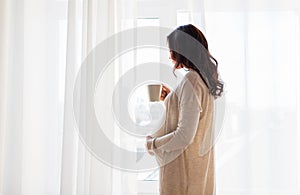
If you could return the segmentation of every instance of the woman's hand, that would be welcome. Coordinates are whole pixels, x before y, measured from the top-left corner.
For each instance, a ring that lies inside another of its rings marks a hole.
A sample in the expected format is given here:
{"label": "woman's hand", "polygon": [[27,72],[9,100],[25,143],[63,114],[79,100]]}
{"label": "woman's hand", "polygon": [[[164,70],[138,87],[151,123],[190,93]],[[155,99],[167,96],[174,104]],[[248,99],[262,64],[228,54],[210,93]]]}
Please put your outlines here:
{"label": "woman's hand", "polygon": [[164,85],[162,85],[162,89],[160,99],[161,101],[165,101],[164,100],[169,93],[170,93],[170,89],[168,88]]}
{"label": "woman's hand", "polygon": [[147,151],[150,155],[154,155],[154,154],[151,150],[151,146],[153,138],[152,136],[147,136],[146,138],[146,142],[145,146],[147,150]]}

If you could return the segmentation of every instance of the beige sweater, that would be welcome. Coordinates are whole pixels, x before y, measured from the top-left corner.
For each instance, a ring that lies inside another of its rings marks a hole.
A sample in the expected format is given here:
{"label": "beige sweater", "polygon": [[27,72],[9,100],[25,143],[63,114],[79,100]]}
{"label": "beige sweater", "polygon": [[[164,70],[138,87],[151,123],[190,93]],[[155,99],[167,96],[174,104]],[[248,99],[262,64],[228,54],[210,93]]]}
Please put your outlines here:
{"label": "beige sweater", "polygon": [[156,132],[151,136],[156,137],[154,153],[157,161],[160,166],[160,195],[215,195],[214,160],[214,156],[212,134],[212,124],[214,105],[214,97],[210,95],[208,89],[203,81],[196,71],[190,70],[185,76],[182,81],[174,91],[168,94],[165,100],[166,112],[166,119],[164,125]]}

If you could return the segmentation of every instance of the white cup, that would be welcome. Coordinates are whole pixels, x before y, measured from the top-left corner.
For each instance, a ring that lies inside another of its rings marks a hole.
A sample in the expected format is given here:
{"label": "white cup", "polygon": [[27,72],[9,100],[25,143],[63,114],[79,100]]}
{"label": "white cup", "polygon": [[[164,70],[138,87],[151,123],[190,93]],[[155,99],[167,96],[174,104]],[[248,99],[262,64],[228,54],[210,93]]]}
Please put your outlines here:
{"label": "white cup", "polygon": [[162,85],[160,84],[150,84],[152,85],[148,85],[148,91],[149,99],[151,102],[160,101],[160,98],[162,89]]}

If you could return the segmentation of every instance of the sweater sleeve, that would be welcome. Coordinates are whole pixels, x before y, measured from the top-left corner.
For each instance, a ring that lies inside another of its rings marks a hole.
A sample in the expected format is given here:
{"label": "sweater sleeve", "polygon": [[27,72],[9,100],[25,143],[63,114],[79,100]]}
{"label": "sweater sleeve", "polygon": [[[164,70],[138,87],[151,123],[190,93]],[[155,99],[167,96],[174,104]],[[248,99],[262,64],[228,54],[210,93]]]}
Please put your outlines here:
{"label": "sweater sleeve", "polygon": [[190,144],[191,144],[195,135],[196,134],[200,117],[201,107],[201,92],[198,90],[201,89],[194,84],[190,79],[186,78],[179,87],[178,91],[175,92],[178,97],[179,103],[179,117],[178,124],[176,129],[170,133],[156,138],[155,143],[156,150],[160,150],[160,152],[164,152],[164,151],[168,152],[172,151],[186,148]]}

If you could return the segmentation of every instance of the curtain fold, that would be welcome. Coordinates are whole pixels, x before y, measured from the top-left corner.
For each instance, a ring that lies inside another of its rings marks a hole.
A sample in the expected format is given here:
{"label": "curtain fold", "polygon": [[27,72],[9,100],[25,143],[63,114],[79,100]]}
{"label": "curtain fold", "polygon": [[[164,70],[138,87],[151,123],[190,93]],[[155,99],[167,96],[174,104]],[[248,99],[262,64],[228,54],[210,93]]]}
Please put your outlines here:
{"label": "curtain fold", "polygon": [[[116,14],[115,5],[115,1],[88,0],[88,1],[73,0],[69,1],[68,10],[67,56],[65,91],[64,122],[63,147],[62,156],[61,187],[60,194],[112,194],[112,169],[99,161],[88,151],[84,141],[80,137],[77,125],[86,125],[84,124],[76,124],[74,118],[73,105],[76,104],[84,106],[83,100],[73,100],[73,90],[78,72],[83,62],[92,50],[102,41],[114,33],[114,20]],[[84,79],[81,86],[85,87],[86,81]]]}
{"label": "curtain fold", "polygon": [[[9,6],[7,1],[3,1],[1,6],[0,9],[0,25],[2,26],[2,30],[0,32],[0,86],[0,138],[0,159],[4,159],[4,144],[5,138],[4,140],[5,135],[6,117],[6,109],[7,101],[6,96],[5,94],[7,90],[6,87],[7,76],[8,54],[7,49],[9,45],[8,38],[9,40],[9,21],[8,14]],[[3,191],[4,175],[0,174],[0,193],[4,192]],[[0,173],[2,173],[3,173],[4,169],[4,164],[3,160],[0,160]]]}

